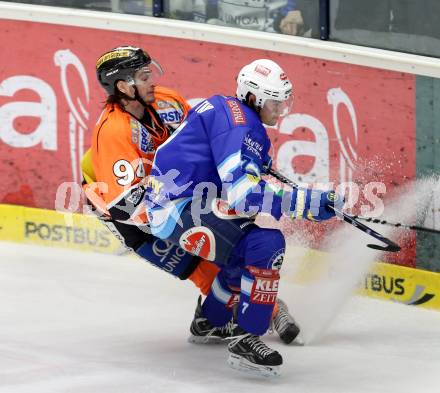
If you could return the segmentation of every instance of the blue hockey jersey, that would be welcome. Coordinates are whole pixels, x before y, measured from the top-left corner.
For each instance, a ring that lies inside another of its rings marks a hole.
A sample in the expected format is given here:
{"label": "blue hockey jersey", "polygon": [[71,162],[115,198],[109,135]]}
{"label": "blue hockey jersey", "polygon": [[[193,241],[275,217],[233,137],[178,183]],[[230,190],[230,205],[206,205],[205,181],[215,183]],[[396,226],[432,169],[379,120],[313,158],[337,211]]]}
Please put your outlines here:
{"label": "blue hockey jersey", "polygon": [[235,98],[216,95],[202,102],[191,110],[187,118],[168,140],[157,149],[147,189],[147,209],[152,233],[157,237],[166,238],[171,235],[182,210],[191,199],[202,193],[204,189],[215,190],[216,196],[228,201],[229,207],[243,211],[251,207],[253,214],[264,211],[279,219],[281,215],[282,199],[267,188],[266,182],[260,178],[265,166],[270,165],[269,151],[271,144],[267,134],[256,112]]}

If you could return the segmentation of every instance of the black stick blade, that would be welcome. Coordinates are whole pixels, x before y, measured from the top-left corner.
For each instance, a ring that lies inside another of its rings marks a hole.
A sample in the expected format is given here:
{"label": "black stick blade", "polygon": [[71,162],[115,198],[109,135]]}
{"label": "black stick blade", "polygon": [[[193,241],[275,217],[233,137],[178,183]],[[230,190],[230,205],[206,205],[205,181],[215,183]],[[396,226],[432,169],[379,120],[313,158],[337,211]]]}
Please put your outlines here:
{"label": "black stick blade", "polygon": [[401,249],[402,248],[398,245],[394,243],[395,244],[387,244],[387,246],[382,246],[374,244],[367,244],[367,247],[377,250],[383,251],[386,252],[399,252]]}

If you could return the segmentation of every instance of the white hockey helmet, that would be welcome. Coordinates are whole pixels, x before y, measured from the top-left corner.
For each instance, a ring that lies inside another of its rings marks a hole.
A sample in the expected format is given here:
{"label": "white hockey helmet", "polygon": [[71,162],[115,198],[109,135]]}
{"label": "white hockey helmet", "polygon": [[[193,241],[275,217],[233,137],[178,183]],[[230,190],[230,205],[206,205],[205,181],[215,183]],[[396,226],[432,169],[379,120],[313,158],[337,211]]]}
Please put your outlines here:
{"label": "white hockey helmet", "polygon": [[271,60],[265,59],[259,59],[243,67],[240,71],[237,78],[237,86],[236,95],[239,100],[245,102],[247,97],[248,93],[252,93],[256,98],[255,106],[263,108],[265,101],[269,99],[277,101],[285,101],[291,98],[293,87],[287,76],[278,64]]}

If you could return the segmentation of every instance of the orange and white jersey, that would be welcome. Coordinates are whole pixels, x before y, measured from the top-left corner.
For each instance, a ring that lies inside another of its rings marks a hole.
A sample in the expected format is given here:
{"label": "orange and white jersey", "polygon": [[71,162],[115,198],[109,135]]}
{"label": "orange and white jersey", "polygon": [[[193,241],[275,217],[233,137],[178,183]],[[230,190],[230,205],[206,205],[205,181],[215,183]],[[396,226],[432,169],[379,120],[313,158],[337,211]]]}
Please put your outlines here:
{"label": "orange and white jersey", "polygon": [[[186,116],[190,107],[184,99],[171,89],[156,87],[155,92],[156,101],[152,105],[147,107],[144,118],[140,121],[124,110],[118,104],[107,104],[93,132],[91,151],[91,157],[95,183],[92,187],[103,201],[101,208],[108,211],[113,220],[137,225],[141,225],[147,221],[143,202],[145,190],[144,183],[150,172],[156,150],[170,135],[170,131],[177,123],[177,118],[181,122]],[[169,115],[171,108],[175,111],[174,116]]]}

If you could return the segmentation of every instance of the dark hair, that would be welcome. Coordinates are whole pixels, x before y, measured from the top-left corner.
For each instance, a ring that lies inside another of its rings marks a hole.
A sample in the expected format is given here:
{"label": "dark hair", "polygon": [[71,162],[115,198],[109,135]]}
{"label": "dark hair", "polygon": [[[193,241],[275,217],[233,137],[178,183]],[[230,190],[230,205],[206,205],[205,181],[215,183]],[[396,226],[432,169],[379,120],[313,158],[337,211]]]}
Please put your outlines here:
{"label": "dark hair", "polygon": [[121,98],[116,95],[109,95],[106,100],[105,103],[105,105],[110,104],[117,104],[121,106],[122,106]]}
{"label": "dark hair", "polygon": [[261,108],[255,105],[255,100],[250,100],[250,96],[254,93],[248,92],[246,95],[245,100],[245,104],[253,110],[258,113],[260,112]]}
{"label": "dark hair", "polygon": [[123,108],[122,100],[124,96],[124,94],[120,92],[116,85],[118,81],[115,81],[114,85],[114,94],[111,94],[107,96],[104,106],[108,105],[109,104],[111,105],[116,104]]}

